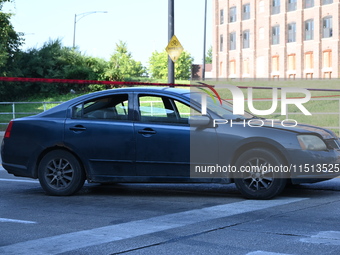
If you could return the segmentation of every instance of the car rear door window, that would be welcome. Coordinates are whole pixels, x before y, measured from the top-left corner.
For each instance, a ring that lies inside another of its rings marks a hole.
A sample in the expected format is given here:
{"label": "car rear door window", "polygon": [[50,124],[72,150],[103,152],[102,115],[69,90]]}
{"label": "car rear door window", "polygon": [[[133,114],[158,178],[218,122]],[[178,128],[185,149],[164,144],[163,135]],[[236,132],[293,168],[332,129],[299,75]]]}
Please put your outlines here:
{"label": "car rear door window", "polygon": [[91,119],[108,120],[128,120],[128,94],[118,94],[120,95],[115,95],[104,97],[94,99],[75,106],[73,109],[73,115],[72,113],[73,118]]}

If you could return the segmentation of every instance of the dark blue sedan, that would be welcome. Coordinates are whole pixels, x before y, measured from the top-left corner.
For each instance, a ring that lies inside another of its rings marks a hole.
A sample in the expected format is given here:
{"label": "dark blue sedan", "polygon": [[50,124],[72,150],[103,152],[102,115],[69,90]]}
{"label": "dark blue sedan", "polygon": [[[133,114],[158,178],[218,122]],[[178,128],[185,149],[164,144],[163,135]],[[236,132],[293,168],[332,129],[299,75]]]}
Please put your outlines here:
{"label": "dark blue sedan", "polygon": [[232,112],[232,106],[225,102],[217,103],[208,96],[206,113],[202,114],[201,94],[186,89],[170,88],[125,88],[102,91],[78,97],[37,115],[13,120],[9,124],[3,140],[1,152],[3,166],[9,173],[23,177],[38,178],[43,189],[50,195],[72,195],[81,189],[85,181],[96,183],[134,183],[138,182],[177,183],[235,183],[240,192],[247,198],[262,199],[271,198],[281,193],[288,181],[294,184],[324,180],[340,175],[340,158],[339,141],[333,132],[326,129],[304,125],[281,125],[277,122],[260,119],[250,115],[244,116],[235,116]]}

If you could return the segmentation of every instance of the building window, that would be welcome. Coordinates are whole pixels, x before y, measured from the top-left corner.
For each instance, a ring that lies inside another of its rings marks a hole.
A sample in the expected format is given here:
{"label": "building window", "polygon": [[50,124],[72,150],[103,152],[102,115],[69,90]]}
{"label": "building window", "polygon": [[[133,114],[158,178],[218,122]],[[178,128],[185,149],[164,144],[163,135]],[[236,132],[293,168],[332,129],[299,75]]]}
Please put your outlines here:
{"label": "building window", "polygon": [[231,7],[229,11],[229,21],[230,23],[235,22],[236,22],[237,18],[236,13],[236,7]]}
{"label": "building window", "polygon": [[306,52],[305,55],[305,70],[304,70],[306,78],[309,78],[307,77],[313,78],[314,70],[313,71],[314,65],[314,59],[313,52]]}
{"label": "building window", "polygon": [[332,52],[329,48],[328,50],[323,51],[323,68],[322,70],[323,74],[323,78],[331,78],[332,74]]}
{"label": "building window", "polygon": [[322,0],[322,4],[325,5],[333,3],[333,0]]}
{"label": "building window", "polygon": [[245,59],[243,62],[243,76],[248,76],[250,72],[249,71],[249,59]]}
{"label": "building window", "polygon": [[314,20],[312,19],[305,21],[305,34],[304,39],[307,40],[313,40],[314,38]]}
{"label": "building window", "polygon": [[259,40],[264,40],[264,28],[262,27],[260,28],[259,29]]}
{"label": "building window", "polygon": [[236,50],[236,32],[233,32],[229,34],[229,50]]}
{"label": "building window", "polygon": [[297,0],[288,0],[288,7],[287,5],[288,12],[291,11],[295,11],[297,8]]}
{"label": "building window", "polygon": [[333,33],[332,26],[332,16],[326,16],[328,17],[324,17],[322,21],[322,36],[323,38],[327,38],[332,37],[332,31]]}
{"label": "building window", "polygon": [[249,4],[244,4],[242,10],[242,20],[246,20],[250,19],[250,4],[248,3]]}
{"label": "building window", "polygon": [[272,27],[272,45],[275,45],[280,43],[280,29],[279,25]]}
{"label": "building window", "polygon": [[223,35],[220,35],[220,52],[223,52]]}
{"label": "building window", "polygon": [[220,11],[220,23],[221,25],[224,24],[224,11],[222,8]]}
{"label": "building window", "polygon": [[234,75],[232,76],[236,75],[236,60],[231,60],[229,63],[229,75]]}
{"label": "building window", "polygon": [[271,74],[272,78],[279,78],[279,56],[277,55],[273,56],[272,57],[272,72]]}
{"label": "building window", "polygon": [[314,7],[314,0],[305,0],[304,7],[305,8],[309,8]]}
{"label": "building window", "polygon": [[288,55],[288,71],[295,71],[296,69],[296,54],[292,54]]}
{"label": "building window", "polygon": [[296,72],[296,54],[290,54],[289,56],[288,54],[287,68],[287,72],[288,78],[294,78],[295,80]]}
{"label": "building window", "polygon": [[332,51],[330,50],[326,50],[324,51],[323,52],[323,68],[328,68],[332,67]]}
{"label": "building window", "polygon": [[313,62],[314,60],[313,56],[313,52],[306,52],[305,55],[305,69],[310,70],[311,68],[312,70],[314,66]]}
{"label": "building window", "polygon": [[278,72],[279,70],[279,56],[277,55],[275,56],[273,56],[272,59],[272,72]]}
{"label": "building window", "polygon": [[296,42],[296,24],[294,21],[293,23],[289,23],[288,26],[288,43],[292,42]]}
{"label": "building window", "polygon": [[272,0],[272,9],[271,14],[276,14],[280,13],[280,0]]}
{"label": "building window", "polygon": [[262,0],[259,2],[259,13],[264,13],[265,10],[264,5],[264,1]]}
{"label": "building window", "polygon": [[245,30],[243,33],[243,48],[249,48],[250,46],[250,32],[249,30]]}

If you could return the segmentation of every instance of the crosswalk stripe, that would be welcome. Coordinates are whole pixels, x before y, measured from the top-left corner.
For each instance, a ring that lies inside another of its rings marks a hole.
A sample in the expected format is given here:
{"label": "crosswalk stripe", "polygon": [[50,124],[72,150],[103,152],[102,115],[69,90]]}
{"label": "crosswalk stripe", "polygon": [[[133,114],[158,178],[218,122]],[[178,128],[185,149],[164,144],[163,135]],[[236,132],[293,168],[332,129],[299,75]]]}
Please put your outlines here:
{"label": "crosswalk stripe", "polygon": [[245,255],[291,255],[293,254],[279,253],[272,252],[262,251],[256,251],[248,253]]}
{"label": "crosswalk stripe", "polygon": [[299,240],[302,242],[307,243],[322,244],[335,245],[340,246],[340,232],[338,231],[324,231],[320,232],[316,235],[314,235],[308,238],[303,238]]}
{"label": "crosswalk stripe", "polygon": [[32,221],[16,220],[16,219],[0,218],[0,222],[3,223],[15,223],[30,224],[34,224],[37,222]]}
{"label": "crosswalk stripe", "polygon": [[92,246],[144,235],[167,230],[196,223],[250,212],[302,201],[309,198],[288,198],[283,197],[270,200],[248,200],[198,209],[160,216],[124,223],[70,233],[27,241],[6,246],[0,247],[0,254],[30,255],[32,254],[47,255],[56,254]]}
{"label": "crosswalk stripe", "polygon": [[33,183],[39,183],[39,181],[35,180],[31,180],[15,179],[6,179],[0,178],[0,181],[11,182],[18,182]]}

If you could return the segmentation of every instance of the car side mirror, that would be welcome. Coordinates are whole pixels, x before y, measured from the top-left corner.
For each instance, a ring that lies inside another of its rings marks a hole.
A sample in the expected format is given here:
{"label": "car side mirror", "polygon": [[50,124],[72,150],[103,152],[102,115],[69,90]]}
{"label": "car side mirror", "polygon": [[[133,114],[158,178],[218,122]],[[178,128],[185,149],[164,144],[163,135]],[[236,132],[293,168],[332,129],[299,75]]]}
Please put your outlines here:
{"label": "car side mirror", "polygon": [[189,122],[190,126],[196,127],[207,126],[208,126],[211,120],[210,119],[208,116],[190,116],[189,118]]}

